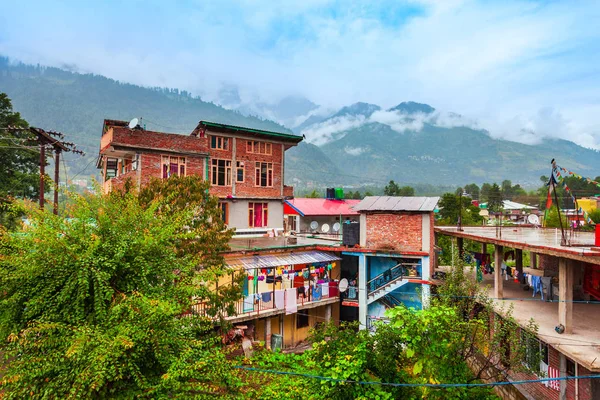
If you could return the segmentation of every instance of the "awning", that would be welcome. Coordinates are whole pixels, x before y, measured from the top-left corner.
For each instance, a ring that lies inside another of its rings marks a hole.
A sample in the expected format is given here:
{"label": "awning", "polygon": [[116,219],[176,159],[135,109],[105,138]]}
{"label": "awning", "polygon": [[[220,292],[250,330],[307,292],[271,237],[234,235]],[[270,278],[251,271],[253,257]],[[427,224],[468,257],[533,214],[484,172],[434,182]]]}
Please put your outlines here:
{"label": "awning", "polygon": [[247,270],[253,269],[274,268],[288,265],[324,263],[341,260],[339,257],[331,253],[319,251],[308,251],[304,252],[299,252],[275,255],[266,255],[250,256],[232,259],[225,259],[229,267],[235,269],[239,269],[243,268]]}

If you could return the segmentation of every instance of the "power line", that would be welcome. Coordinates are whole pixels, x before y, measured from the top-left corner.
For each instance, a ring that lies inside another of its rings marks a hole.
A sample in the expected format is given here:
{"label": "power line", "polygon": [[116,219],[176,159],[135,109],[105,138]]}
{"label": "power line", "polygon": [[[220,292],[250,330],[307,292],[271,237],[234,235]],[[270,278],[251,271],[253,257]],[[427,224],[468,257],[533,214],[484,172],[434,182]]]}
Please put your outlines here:
{"label": "power line", "polygon": [[359,381],[335,378],[318,375],[307,374],[289,371],[282,371],[241,366],[233,366],[235,368],[254,372],[293,376],[343,383],[363,385],[375,385],[397,387],[427,387],[437,389],[467,387],[490,387],[508,385],[517,385],[535,383],[540,383],[554,381],[581,379],[600,379],[600,375],[565,376],[554,378],[542,378],[529,380],[511,381],[504,381],[484,383],[442,383],[438,384],[426,383],[401,383],[370,381]]}

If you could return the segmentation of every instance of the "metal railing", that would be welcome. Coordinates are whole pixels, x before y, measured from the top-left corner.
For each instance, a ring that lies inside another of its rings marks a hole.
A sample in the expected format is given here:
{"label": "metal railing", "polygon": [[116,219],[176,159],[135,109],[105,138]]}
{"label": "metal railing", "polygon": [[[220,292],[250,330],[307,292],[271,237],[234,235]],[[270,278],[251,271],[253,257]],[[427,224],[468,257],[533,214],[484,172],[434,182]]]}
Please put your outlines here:
{"label": "metal railing", "polygon": [[[318,284],[316,287],[312,286],[306,286],[298,287],[293,289],[289,288],[249,295],[242,299],[236,301],[233,305],[233,313],[228,313],[226,309],[217,310],[219,314],[226,318],[240,317],[250,315],[259,315],[266,312],[276,310],[285,311],[288,307],[288,297],[286,292],[295,289],[296,295],[296,306],[298,307],[328,299],[335,298],[339,298],[339,291],[337,285],[323,284]],[[209,314],[209,308],[207,304],[201,302],[192,306],[192,314],[213,318],[215,317]],[[283,291],[283,300],[280,304],[276,304],[275,297],[277,293]]]}
{"label": "metal railing", "polygon": [[419,264],[410,264],[400,263],[378,275],[367,282],[367,291],[369,294],[389,284],[398,280],[401,280],[405,277],[418,279],[419,277],[417,266]]}

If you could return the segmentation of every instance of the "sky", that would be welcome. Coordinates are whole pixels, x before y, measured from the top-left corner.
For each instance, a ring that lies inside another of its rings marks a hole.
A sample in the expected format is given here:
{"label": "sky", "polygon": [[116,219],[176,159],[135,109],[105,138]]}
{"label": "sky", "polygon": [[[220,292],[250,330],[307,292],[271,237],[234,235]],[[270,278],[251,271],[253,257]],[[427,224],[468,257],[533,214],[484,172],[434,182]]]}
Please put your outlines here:
{"label": "sky", "polygon": [[389,108],[403,101],[415,101],[429,104],[441,111],[458,113],[496,137],[533,144],[550,137],[565,138],[587,147],[600,148],[600,1],[425,0],[399,1],[390,0],[214,1],[207,0],[157,1],[0,1],[0,54],[25,62],[62,67],[147,86],[177,87],[217,102],[219,89],[225,85],[237,85],[243,101],[274,103],[286,95],[303,96],[328,110],[363,101]]}

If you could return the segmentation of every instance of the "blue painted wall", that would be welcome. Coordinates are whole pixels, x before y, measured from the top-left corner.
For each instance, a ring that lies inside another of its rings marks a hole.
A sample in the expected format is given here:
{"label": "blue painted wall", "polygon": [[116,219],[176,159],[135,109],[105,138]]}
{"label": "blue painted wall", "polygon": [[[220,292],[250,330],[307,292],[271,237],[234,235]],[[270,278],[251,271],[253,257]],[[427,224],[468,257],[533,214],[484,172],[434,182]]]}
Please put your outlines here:
{"label": "blue painted wall", "polygon": [[[368,264],[368,273],[369,277],[368,280],[370,280],[396,265],[396,261],[391,258],[387,257],[367,256]],[[421,267],[420,264],[417,268],[419,274],[421,274]],[[421,262],[421,260],[418,261]]]}

